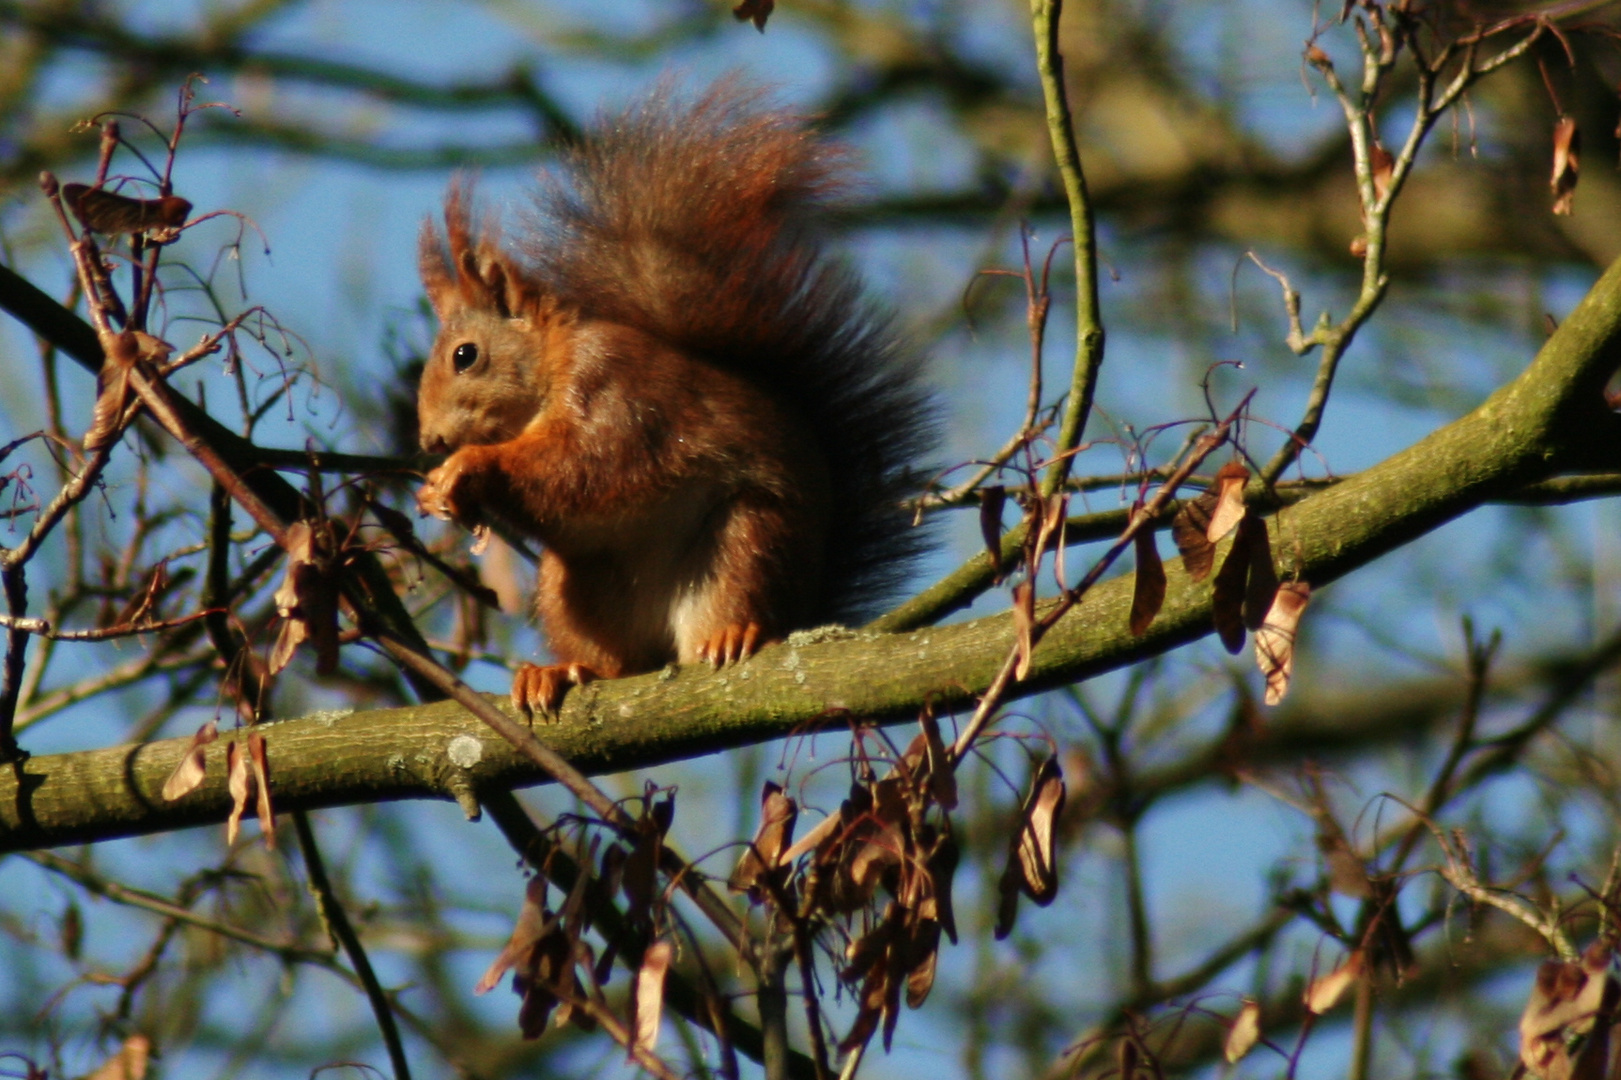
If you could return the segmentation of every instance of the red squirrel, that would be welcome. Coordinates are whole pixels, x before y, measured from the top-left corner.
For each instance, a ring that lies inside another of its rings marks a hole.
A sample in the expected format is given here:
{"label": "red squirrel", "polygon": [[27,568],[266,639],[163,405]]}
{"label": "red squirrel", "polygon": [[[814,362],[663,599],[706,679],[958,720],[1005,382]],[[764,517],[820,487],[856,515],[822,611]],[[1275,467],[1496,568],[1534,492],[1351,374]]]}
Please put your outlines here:
{"label": "red squirrel", "polygon": [[516,244],[504,245],[492,220],[475,217],[465,186],[450,187],[443,233],[428,222],[419,247],[423,282],[441,328],[422,376],[419,395],[420,440],[424,450],[451,454],[418,492],[420,510],[470,526],[493,522],[542,544],[536,608],[557,663],[519,667],[511,698],[521,710],[554,714],[569,685],[658,669],[671,662],[735,663],[793,630],[857,618],[882,599],[924,543],[901,506],[917,475],[910,466],[930,442],[929,408],[914,363],[853,275],[821,255],[815,228],[818,209],[842,182],[842,156],[795,116],[763,106],[759,93],[726,81],[692,103],[651,100],[606,124],[568,156],[563,176],[545,178]]}

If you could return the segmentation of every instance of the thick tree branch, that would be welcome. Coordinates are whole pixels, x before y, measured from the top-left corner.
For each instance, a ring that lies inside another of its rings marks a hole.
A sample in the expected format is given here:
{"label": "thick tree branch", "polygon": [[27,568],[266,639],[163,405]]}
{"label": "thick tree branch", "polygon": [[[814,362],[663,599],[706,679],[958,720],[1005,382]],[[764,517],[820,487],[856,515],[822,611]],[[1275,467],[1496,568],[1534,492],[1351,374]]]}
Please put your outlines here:
{"label": "thick tree branch", "polygon": [[[720,675],[694,669],[594,684],[570,693],[560,723],[541,732],[550,746],[587,773],[622,770],[790,734],[824,722],[843,725],[848,715],[887,721],[912,717],[927,699],[942,709],[966,709],[995,676],[1014,636],[1010,619],[996,617],[906,634],[802,635]],[[1619,422],[1603,401],[1602,388],[1621,362],[1621,267],[1609,270],[1548,341],[1525,372],[1468,415],[1374,467],[1277,515],[1275,546],[1283,572],[1322,586],[1485,502],[1561,471],[1581,468],[1614,455]],[[265,727],[279,805],[309,807],[393,798],[450,796],[458,786],[533,782],[539,778],[454,704],[300,720]],[[0,850],[48,846],[223,820],[228,808],[222,769],[201,790],[170,807],[156,795],[184,745],[179,740],[34,759],[0,777]],[[1015,696],[1032,694],[1162,653],[1210,632],[1210,584],[1192,582],[1173,560],[1164,607],[1147,634],[1135,638],[1127,628],[1131,581],[1123,577],[1096,587],[1079,608],[1045,635]]]}

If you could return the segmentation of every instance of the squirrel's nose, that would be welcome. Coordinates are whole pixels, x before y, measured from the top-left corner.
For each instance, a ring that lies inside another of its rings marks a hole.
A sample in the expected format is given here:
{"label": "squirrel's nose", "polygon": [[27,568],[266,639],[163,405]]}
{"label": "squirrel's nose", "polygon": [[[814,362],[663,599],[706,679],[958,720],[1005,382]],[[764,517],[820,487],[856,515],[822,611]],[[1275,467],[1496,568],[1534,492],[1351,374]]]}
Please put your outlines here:
{"label": "squirrel's nose", "polygon": [[439,434],[432,434],[424,432],[420,438],[420,445],[425,452],[439,454],[447,452],[448,445],[443,435]]}

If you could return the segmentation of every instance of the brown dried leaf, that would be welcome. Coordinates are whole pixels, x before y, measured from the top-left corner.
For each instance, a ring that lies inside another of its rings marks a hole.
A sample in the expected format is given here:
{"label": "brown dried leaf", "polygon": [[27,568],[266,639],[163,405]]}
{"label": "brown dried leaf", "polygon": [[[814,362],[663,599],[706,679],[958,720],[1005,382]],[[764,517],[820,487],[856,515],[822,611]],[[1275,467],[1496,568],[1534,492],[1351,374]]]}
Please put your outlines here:
{"label": "brown dried leaf", "polygon": [[1248,468],[1238,461],[1231,461],[1218,470],[1212,490],[1216,497],[1216,503],[1206,527],[1206,539],[1212,544],[1217,543],[1231,531],[1245,515],[1244,490],[1250,475]]}
{"label": "brown dried leaf", "polygon": [[1560,117],[1555,126],[1553,140],[1553,161],[1550,185],[1554,198],[1552,212],[1558,215],[1571,215],[1574,192],[1578,182],[1581,139],[1580,132],[1574,117],[1566,115]]}
{"label": "brown dried leaf", "polygon": [[1308,1011],[1317,1015],[1323,1015],[1334,1007],[1348,987],[1354,983],[1363,973],[1365,964],[1362,952],[1358,950],[1352,952],[1340,966],[1328,974],[1318,978],[1309,985],[1304,996],[1304,1004]]}
{"label": "brown dried leaf", "polygon": [[1260,1037],[1260,1006],[1255,1000],[1246,998],[1231,1026],[1224,1047],[1224,1056],[1229,1065],[1238,1063],[1256,1045]]}
{"label": "brown dried leaf", "polygon": [[109,443],[115,434],[130,396],[130,375],[140,356],[139,344],[132,329],[118,333],[103,333],[100,337],[104,355],[103,365],[97,375],[97,397],[93,410],[91,423],[81,441],[86,452],[95,452]]}
{"label": "brown dried leaf", "polygon": [[1038,528],[1035,554],[1031,561],[1033,567],[1040,558],[1056,544],[1062,552],[1062,532],[1067,514],[1068,495],[1049,499],[1045,504]]}
{"label": "brown dried leaf", "polygon": [[767,21],[774,9],[775,0],[742,0],[733,10],[734,17],[739,21],[751,21],[759,32],[763,33]]}
{"label": "brown dried leaf", "polygon": [[958,803],[958,791],[953,767],[941,734],[938,722],[931,712],[926,709],[919,717],[925,752],[924,762],[926,767],[929,792],[937,806],[946,811],[954,809]]}
{"label": "brown dried leaf", "polygon": [[1212,613],[1213,623],[1223,645],[1229,653],[1237,654],[1242,648],[1245,637],[1243,610],[1251,561],[1253,534],[1247,530],[1241,530],[1236,536],[1213,582]]}
{"label": "brown dried leaf", "polygon": [[673,955],[673,947],[668,940],[659,940],[647,948],[638,971],[632,1008],[633,1016],[634,1045],[638,1049],[651,1053],[655,1048],[659,1031],[665,980]]}
{"label": "brown dried leaf", "polygon": [[273,597],[283,623],[267,664],[272,675],[286,667],[298,645],[308,639],[317,654],[317,674],[329,674],[335,670],[338,656],[337,587],[328,565],[329,557],[324,530],[306,521],[297,521],[287,528],[284,540],[288,562],[285,578]]}
{"label": "brown dried leaf", "polygon": [[743,853],[728,883],[729,889],[735,893],[747,893],[752,903],[761,903],[769,893],[758,885],[761,875],[778,867],[783,851],[790,845],[797,816],[797,803],[785,794],[781,786],[769,780],[764,786],[761,799],[761,820],[752,843]]}
{"label": "brown dried leaf", "polygon": [[1381,143],[1375,139],[1370,148],[1370,168],[1376,199],[1382,201],[1389,192],[1392,179],[1395,159]]}
{"label": "brown dried leaf", "polygon": [[1194,581],[1203,580],[1213,568],[1215,547],[1206,535],[1217,501],[1215,493],[1208,491],[1192,499],[1184,502],[1172,521],[1171,532],[1183,560],[1184,568]]}
{"label": "brown dried leaf", "polygon": [[163,233],[165,241],[183,225],[192,208],[191,202],[177,196],[170,195],[155,199],[137,199],[77,183],[68,183],[60,187],[64,201],[87,229],[106,235],[130,233]]}
{"label": "brown dried leaf", "polygon": [[1033,581],[1027,579],[1016,586],[1013,591],[1013,618],[1016,635],[1018,655],[1014,674],[1016,679],[1023,680],[1029,673],[1033,649],[1033,638],[1035,618],[1034,611],[1035,594]]}
{"label": "brown dried leaf", "polygon": [[956,945],[957,939],[952,892],[955,873],[960,860],[960,850],[952,835],[948,832],[937,841],[926,867],[930,878],[934,909],[933,916],[951,942]]}
{"label": "brown dried leaf", "polygon": [[1053,855],[1053,831],[1057,816],[1061,813],[1066,794],[1062,774],[1056,758],[1048,757],[1037,769],[1032,779],[1032,786],[1022,806],[1009,854],[1009,873],[1017,869],[1018,888],[1041,907],[1049,904],[1056,895],[1058,884]]}
{"label": "brown dried leaf", "polygon": [[849,862],[848,879],[858,892],[869,895],[911,854],[908,833],[910,814],[906,783],[901,776],[893,776],[880,781],[875,787],[875,798],[869,827],[863,829],[861,839],[852,843],[853,855]]}
{"label": "brown dried leaf", "polygon": [[906,988],[907,1006],[914,1009],[921,1007],[928,996],[935,978],[939,948],[940,924],[931,919],[919,919],[914,923],[908,946],[905,965],[907,969]]}
{"label": "brown dried leaf", "polygon": [[125,1039],[118,1053],[86,1076],[82,1080],[143,1080],[146,1074],[151,1048],[150,1038],[142,1034],[134,1034]]}
{"label": "brown dried leaf", "polygon": [[1001,554],[1002,515],[1006,500],[1006,489],[999,485],[979,489],[979,523],[982,537],[993,573],[993,583],[1000,583],[1003,573]]}
{"label": "brown dried leaf", "polygon": [[473,990],[476,995],[484,994],[497,985],[503,975],[526,956],[540,940],[551,916],[544,906],[547,884],[545,877],[536,876],[529,880],[513,933],[499,955],[485,972]]}
{"label": "brown dried leaf", "polygon": [[1546,1080],[1575,1080],[1575,1069],[1590,1073],[1603,1068],[1602,1062],[1570,1061],[1567,1049],[1571,1037],[1591,1032],[1596,1025],[1607,1030],[1615,1011],[1618,990],[1609,970],[1611,955],[1608,949],[1597,943],[1585,952],[1580,962],[1547,961],[1540,966],[1519,1027],[1522,1061],[1531,1073]]}
{"label": "brown dried leaf", "polygon": [[[1152,528],[1145,523],[1133,537],[1136,562],[1133,597],[1129,619],[1129,629],[1134,636],[1145,634],[1164,603],[1167,580]],[[1133,513],[1134,518],[1142,514],[1140,506]]]}
{"label": "brown dried leaf", "polygon": [[1293,654],[1299,621],[1310,599],[1311,591],[1309,583],[1302,581],[1289,581],[1279,586],[1261,627],[1255,632],[1255,651],[1257,663],[1266,683],[1265,703],[1269,706],[1278,704],[1287,692],[1292,674]]}
{"label": "brown dried leaf", "polygon": [[232,808],[227,819],[227,844],[234,844],[238,835],[242,816],[246,810],[251,793],[252,779],[248,757],[239,739],[228,743],[226,754],[227,764],[228,789],[232,802]]}
{"label": "brown dried leaf", "polygon": [[198,729],[162,788],[161,795],[165,801],[172,802],[195,790],[203,783],[206,773],[205,747],[218,738],[217,721],[210,720]]}
{"label": "brown dried leaf", "polygon": [[247,742],[252,774],[257,793],[256,813],[261,827],[266,848],[271,850],[275,849],[275,831],[274,814],[271,801],[265,739],[256,730],[248,735]]}
{"label": "brown dried leaf", "polygon": [[1250,559],[1249,574],[1243,602],[1243,623],[1248,630],[1255,631],[1261,627],[1272,604],[1279,584],[1265,520],[1253,515],[1248,515],[1240,522],[1239,530],[1246,534]]}

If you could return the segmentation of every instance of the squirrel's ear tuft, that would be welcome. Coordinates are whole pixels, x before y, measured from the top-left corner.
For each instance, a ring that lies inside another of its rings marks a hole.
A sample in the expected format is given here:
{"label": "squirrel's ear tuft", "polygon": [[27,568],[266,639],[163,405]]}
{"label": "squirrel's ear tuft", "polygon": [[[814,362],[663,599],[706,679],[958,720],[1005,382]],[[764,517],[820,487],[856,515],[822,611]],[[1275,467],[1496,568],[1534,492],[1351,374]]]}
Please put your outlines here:
{"label": "squirrel's ear tuft", "polygon": [[430,302],[442,324],[457,309],[478,303],[467,269],[472,260],[471,189],[458,178],[451,183],[444,206],[445,233],[442,240],[431,219],[425,223],[419,242],[419,270]]}
{"label": "squirrel's ear tuft", "polygon": [[424,222],[419,239],[419,270],[428,299],[436,315],[442,324],[447,319],[457,302],[456,282],[450,268],[446,263],[443,244],[439,233],[431,219]]}

